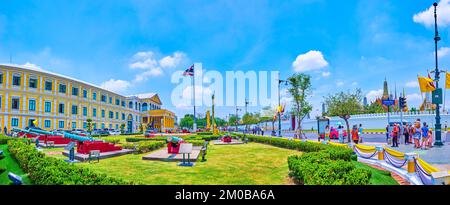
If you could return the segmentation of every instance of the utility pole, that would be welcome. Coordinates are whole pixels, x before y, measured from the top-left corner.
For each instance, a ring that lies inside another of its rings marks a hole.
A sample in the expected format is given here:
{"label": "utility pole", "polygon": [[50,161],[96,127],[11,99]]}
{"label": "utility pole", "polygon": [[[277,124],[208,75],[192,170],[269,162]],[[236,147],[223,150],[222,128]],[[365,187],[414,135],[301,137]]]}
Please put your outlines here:
{"label": "utility pole", "polygon": [[238,111],[241,111],[241,109],[237,108],[237,106],[236,104],[235,111],[235,115],[236,119],[235,124],[236,132],[238,132]]}
{"label": "utility pole", "polygon": [[249,113],[248,112],[247,107],[250,103],[248,99],[246,97],[245,102],[245,114]]}
{"label": "utility pole", "polygon": [[[437,21],[437,12],[436,12],[438,4],[436,2],[433,4],[434,8],[435,28],[435,35],[434,39],[435,43],[435,73],[436,91],[440,90],[439,89],[439,86],[440,72],[438,68],[438,43],[441,39],[439,36],[438,32]],[[441,140],[441,126],[440,119],[441,121],[440,112],[440,106],[439,102],[437,103],[436,104],[436,115],[435,136],[435,146],[442,146],[443,144]],[[437,96],[433,96],[434,99]],[[443,96],[439,96],[440,99]]]}
{"label": "utility pole", "polygon": [[278,72],[279,77],[278,84],[278,106],[277,110],[278,116],[278,137],[281,137],[281,93],[280,95],[281,89],[280,91],[281,87],[282,82],[283,83],[287,84],[287,80],[282,80],[280,79],[280,75]]}

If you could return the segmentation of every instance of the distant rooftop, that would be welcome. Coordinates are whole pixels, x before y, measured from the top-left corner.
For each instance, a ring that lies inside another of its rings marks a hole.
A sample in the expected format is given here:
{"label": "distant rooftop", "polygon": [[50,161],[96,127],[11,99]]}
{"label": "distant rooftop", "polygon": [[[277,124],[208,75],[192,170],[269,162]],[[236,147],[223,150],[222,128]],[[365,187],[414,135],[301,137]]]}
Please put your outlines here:
{"label": "distant rooftop", "polygon": [[157,94],[155,93],[144,93],[142,94],[130,95],[126,97],[137,97],[141,99],[146,99],[151,98]]}

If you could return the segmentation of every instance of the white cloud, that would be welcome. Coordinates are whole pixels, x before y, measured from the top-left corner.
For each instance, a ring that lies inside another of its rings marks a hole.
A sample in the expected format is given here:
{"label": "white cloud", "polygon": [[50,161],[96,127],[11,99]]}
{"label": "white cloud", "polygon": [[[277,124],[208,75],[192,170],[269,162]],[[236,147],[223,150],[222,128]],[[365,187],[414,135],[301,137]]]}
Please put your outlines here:
{"label": "white cloud", "polygon": [[183,60],[185,60],[187,55],[182,52],[176,52],[171,56],[167,56],[159,60],[159,63],[162,68],[175,68],[181,64]]}
{"label": "white cloud", "polygon": [[325,60],[323,54],[319,51],[310,51],[306,53],[298,55],[296,59],[292,64],[293,68],[295,72],[305,72],[314,70],[318,70],[327,66],[328,66],[328,62]]}
{"label": "white cloud", "polygon": [[39,66],[35,64],[28,62],[22,65],[22,66],[32,69],[38,70],[42,70],[43,69]]}
{"label": "white cloud", "polygon": [[421,94],[415,93],[411,94],[406,95],[408,107],[419,107],[422,103],[422,99],[423,99]]}
{"label": "white cloud", "polygon": [[337,81],[336,84],[338,86],[343,86],[344,84],[344,82],[342,81]]}
{"label": "white cloud", "polygon": [[[440,0],[438,7],[437,6],[438,24],[440,26],[449,26],[450,24],[450,0]],[[415,23],[419,23],[425,25],[426,27],[430,27],[434,26],[434,7],[432,4],[429,8],[423,11],[418,13],[413,16],[413,20]]]}
{"label": "white cloud", "polygon": [[407,82],[405,85],[406,87],[413,88],[418,88],[419,86],[418,81],[409,81],[411,82]]}
{"label": "white cloud", "polygon": [[103,82],[100,87],[101,87],[105,89],[114,92],[123,92],[127,90],[131,85],[131,83],[127,81],[121,80],[110,79],[110,80]]}
{"label": "white cloud", "polygon": [[175,68],[179,66],[188,59],[186,54],[178,51],[173,53],[173,55],[166,56],[159,58],[154,52],[150,51],[144,51],[134,54],[128,67],[134,70],[143,70],[142,72],[136,75],[134,80],[138,82],[142,82],[147,80],[151,77],[164,75],[164,69]]}
{"label": "white cloud", "polygon": [[329,77],[331,74],[331,72],[327,71],[326,72],[322,72],[322,76],[325,77]]}
{"label": "white cloud", "polygon": [[450,54],[450,48],[448,47],[443,47],[439,49],[438,52],[438,57],[441,58],[446,56]]}
{"label": "white cloud", "polygon": [[372,90],[368,92],[366,96],[368,100],[368,102],[374,102],[377,98],[382,97],[383,93],[383,90],[381,89],[377,90]]}
{"label": "white cloud", "polygon": [[352,86],[357,86],[358,84],[358,82],[354,82],[353,81]]}
{"label": "white cloud", "polygon": [[[175,103],[174,106],[178,109],[189,109],[193,107],[192,100],[193,96],[192,95],[193,93],[192,86],[188,86],[183,89],[182,93],[181,97],[182,95],[183,100],[179,101],[179,103]],[[213,93],[213,92],[210,87],[204,87],[196,85],[195,88],[195,96],[196,102],[202,101],[203,99],[203,97],[208,96],[210,97]]]}

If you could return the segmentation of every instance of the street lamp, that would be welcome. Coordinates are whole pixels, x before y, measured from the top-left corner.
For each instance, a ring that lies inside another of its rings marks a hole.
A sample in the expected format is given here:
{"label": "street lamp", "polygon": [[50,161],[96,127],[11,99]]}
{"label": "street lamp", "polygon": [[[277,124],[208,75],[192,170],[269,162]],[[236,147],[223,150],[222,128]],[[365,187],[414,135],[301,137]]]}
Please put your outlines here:
{"label": "street lamp", "polygon": [[[433,4],[434,8],[435,28],[435,35],[434,39],[435,43],[435,72],[434,70],[436,85],[436,91],[440,90],[439,89],[438,83],[440,78],[440,72],[438,68],[438,43],[441,39],[439,36],[437,25],[437,12],[436,12],[438,4],[436,2]],[[436,135],[435,140],[435,146],[442,146],[443,144],[441,140],[441,132],[440,113],[440,106],[439,102],[437,103],[436,104],[436,116],[435,135]],[[441,96],[438,97],[441,98]]]}
{"label": "street lamp", "polygon": [[[281,80],[279,76],[278,85],[278,108],[280,108],[281,104],[281,93],[280,95],[281,85],[283,83],[285,83],[286,86],[288,82],[287,80]],[[281,110],[278,110],[277,108],[278,116],[278,136],[281,137]]]}
{"label": "street lamp", "polygon": [[236,119],[235,124],[236,132],[238,132],[238,111],[241,111],[241,109],[237,108],[237,107],[236,105],[235,111],[235,115]]}

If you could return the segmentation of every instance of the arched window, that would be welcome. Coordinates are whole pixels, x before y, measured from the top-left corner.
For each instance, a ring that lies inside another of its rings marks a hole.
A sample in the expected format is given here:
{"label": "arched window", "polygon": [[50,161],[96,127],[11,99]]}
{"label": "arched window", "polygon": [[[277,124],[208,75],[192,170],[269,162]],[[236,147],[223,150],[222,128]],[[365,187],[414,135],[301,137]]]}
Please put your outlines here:
{"label": "arched window", "polygon": [[129,104],[129,108],[133,108],[133,102],[130,101]]}
{"label": "arched window", "polygon": [[145,101],[142,105],[142,111],[148,111],[148,105]]}

